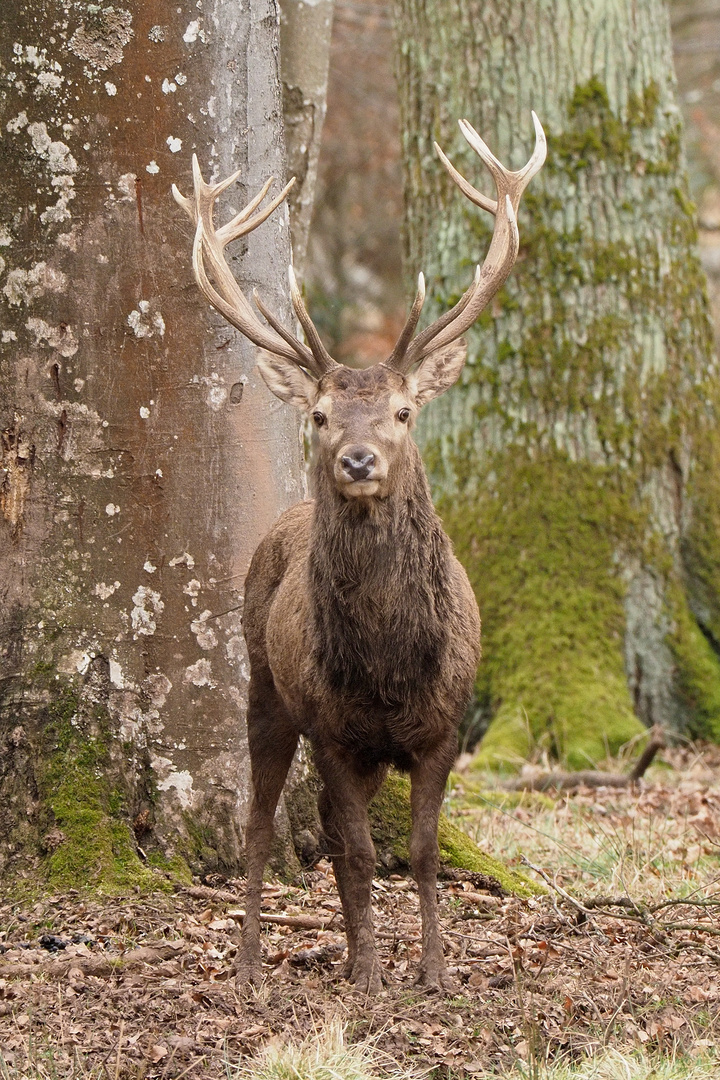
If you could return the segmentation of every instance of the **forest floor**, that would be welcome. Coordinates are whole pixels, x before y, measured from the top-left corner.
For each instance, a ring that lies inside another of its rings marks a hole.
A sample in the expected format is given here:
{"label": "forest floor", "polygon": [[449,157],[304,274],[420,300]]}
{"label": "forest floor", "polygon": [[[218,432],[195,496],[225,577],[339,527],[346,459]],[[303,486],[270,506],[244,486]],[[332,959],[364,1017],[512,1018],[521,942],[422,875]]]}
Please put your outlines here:
{"label": "forest floor", "polygon": [[323,860],[292,885],[267,884],[263,911],[292,925],[268,921],[264,942],[266,979],[256,992],[237,991],[231,978],[241,919],[242,881],[219,880],[143,895],[99,899],[75,893],[48,897],[32,906],[0,905],[0,1078],[155,1078],[169,1080],[229,1077],[272,1039],[298,1040],[332,1022],[343,1024],[348,1041],[371,1037],[390,1068],[444,1080],[491,1075],[518,1067],[523,1075],[541,1077],[543,1062],[581,1060],[605,1047],[713,1057],[720,1038],[720,749],[687,748],[665,752],[638,790],[583,789],[553,797],[488,791],[470,801],[458,784],[447,809],[489,852],[519,867],[524,857],[552,883],[546,896],[525,900],[485,893],[470,881],[440,881],[439,901],[445,948],[458,991],[449,995],[426,992],[412,985],[420,935],[417,892],[411,878],[377,878],[374,889],[375,920],[387,986],[371,999],[357,997],[341,976],[344,944],[341,915],[331,867]]}

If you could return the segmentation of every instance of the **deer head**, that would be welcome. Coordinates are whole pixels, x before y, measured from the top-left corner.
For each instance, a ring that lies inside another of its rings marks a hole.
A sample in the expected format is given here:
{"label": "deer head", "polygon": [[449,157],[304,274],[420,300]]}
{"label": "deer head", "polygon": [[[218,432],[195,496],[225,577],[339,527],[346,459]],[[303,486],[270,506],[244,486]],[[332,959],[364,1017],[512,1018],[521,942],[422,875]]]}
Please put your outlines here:
{"label": "deer head", "polygon": [[[256,363],[271,393],[309,414],[319,435],[319,463],[345,498],[385,496],[406,459],[411,429],[420,407],[455,384],[467,357],[463,335],[507,279],[518,253],[517,207],[525,187],[542,166],[546,155],[546,139],[536,114],[532,113],[537,142],[527,166],[516,172],[505,169],[466,120],[458,121],[463,135],[489,169],[497,188],[497,200],[488,198],[466,181],[436,143],[435,148],[446,170],[466,197],[495,216],[493,236],[483,265],[477,267],[473,282],[453,308],[416,335],[425,296],[424,278],[420,272],[416,296],[405,325],[389,358],[369,369],[356,370],[337,363],[325,349],[303,303],[292,267],[288,271],[293,308],[305,334],[307,345],[280,324],[254,291],[253,298],[262,320],[241,291],[224,258],[226,244],[258,227],[286,197],[295,179],[262,209],[258,210],[274,179],[269,179],[255,198],[227,224],[216,230],[212,213],[217,197],[238,179],[239,172],[212,186],[204,183],[195,154],[193,158],[194,199],[186,199],[173,184],[173,195],[194,223],[193,268],[200,290],[219,313],[261,349]],[[210,283],[205,266],[206,258],[216,286]]]}

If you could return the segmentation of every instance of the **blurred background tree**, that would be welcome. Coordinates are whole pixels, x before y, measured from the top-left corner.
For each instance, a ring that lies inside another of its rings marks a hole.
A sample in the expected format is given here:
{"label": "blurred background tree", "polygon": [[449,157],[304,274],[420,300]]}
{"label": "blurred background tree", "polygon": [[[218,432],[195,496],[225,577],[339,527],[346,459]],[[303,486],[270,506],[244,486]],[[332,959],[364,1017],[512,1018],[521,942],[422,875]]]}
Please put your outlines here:
{"label": "blurred background tree", "polygon": [[[549,162],[526,196],[520,220],[521,259],[500,299],[471,335],[470,360],[461,386],[427,412],[418,431],[439,507],[474,580],[484,619],[485,650],[473,720],[478,733],[491,723],[477,760],[486,763],[518,761],[538,747],[578,765],[603,757],[654,721],[690,734],[720,736],[720,685],[718,605],[717,377],[693,208],[688,196],[666,7],[656,0],[609,10],[567,3],[501,5],[467,0],[425,5],[399,0],[397,42],[406,197],[405,257],[409,278],[422,267],[429,282],[428,319],[458,296],[487,245],[491,224],[457,198],[431,151],[434,137],[475,184],[491,183],[457,134],[456,119],[466,115],[507,164],[522,165],[531,146],[530,107],[539,112],[550,138]],[[396,133],[387,60],[392,29],[386,4],[339,2],[321,183],[346,210],[334,216],[319,210],[312,241],[311,276],[327,310],[349,298],[342,332],[361,362],[373,359],[396,312],[397,236],[384,208],[376,225],[377,189],[397,166]],[[686,3],[677,9],[677,45],[688,105],[720,101],[711,59],[702,49],[716,12]],[[344,182],[341,148],[357,143],[355,128],[374,116],[379,150]],[[692,140],[695,190],[712,176],[712,110],[709,106]],[[704,263],[713,269],[713,189],[701,201]],[[351,94],[366,89],[358,115]],[[349,268],[331,280],[326,265]]]}

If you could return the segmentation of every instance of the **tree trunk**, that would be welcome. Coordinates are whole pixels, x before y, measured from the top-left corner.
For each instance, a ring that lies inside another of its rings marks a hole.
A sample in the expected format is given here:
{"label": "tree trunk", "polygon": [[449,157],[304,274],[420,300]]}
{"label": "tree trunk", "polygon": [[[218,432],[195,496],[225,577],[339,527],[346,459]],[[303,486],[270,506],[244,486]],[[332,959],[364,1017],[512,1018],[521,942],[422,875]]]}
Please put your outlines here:
{"label": "tree trunk", "polygon": [[460,385],[425,411],[418,431],[441,511],[474,583],[483,617],[484,655],[478,682],[478,712],[491,721],[477,763],[507,763],[523,758],[538,744],[575,767],[597,761],[635,735],[643,723],[720,739],[720,469],[717,374],[703,278],[697,258],[694,210],[687,197],[666,6],[659,0],[600,5],[586,0],[520,0],[512,5],[496,0],[398,0],[398,58],[407,198],[406,247],[408,269],[427,274],[430,319],[456,300],[489,245],[490,217],[467,203],[452,186],[431,149],[436,138],[466,177],[493,194],[490,179],[457,133],[456,118],[467,117],[505,164],[519,168],[532,148],[531,108],[535,108],[549,136],[548,162],[524,197],[520,212],[521,254],[509,282],[469,336],[469,361]]}
{"label": "tree trunk", "polygon": [[290,194],[292,248],[295,270],[299,278],[303,277],[315,189],[323,123],[325,118],[333,6],[333,0],[281,0],[281,74],[289,174],[296,176],[296,183]]}
{"label": "tree trunk", "polygon": [[[153,863],[238,868],[248,777],[243,726],[248,672],[240,622],[245,571],[257,542],[283,509],[303,496],[304,484],[297,422],[291,410],[271,398],[254,369],[254,348],[212,313],[198,293],[190,271],[191,229],[168,193],[172,181],[189,194],[191,152],[196,151],[205,174],[216,178],[242,167],[241,183],[226,196],[221,219],[254,195],[268,175],[285,176],[278,56],[278,14],[274,0],[232,5],[213,0],[200,8],[126,0],[122,7],[87,5],[6,0],[0,15],[0,259],[2,472],[0,479],[0,869],[5,876],[40,873],[56,888],[89,880],[108,888],[146,879]],[[290,258],[287,210],[280,209],[230,259],[245,291],[255,287],[289,326],[285,268]]]}

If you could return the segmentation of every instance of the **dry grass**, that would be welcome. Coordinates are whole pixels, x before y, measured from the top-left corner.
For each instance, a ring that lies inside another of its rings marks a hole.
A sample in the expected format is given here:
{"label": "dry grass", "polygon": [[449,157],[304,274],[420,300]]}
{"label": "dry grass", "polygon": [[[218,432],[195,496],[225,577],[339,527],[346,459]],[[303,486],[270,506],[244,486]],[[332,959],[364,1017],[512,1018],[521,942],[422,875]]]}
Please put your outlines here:
{"label": "dry grass", "polygon": [[[630,789],[589,789],[552,798],[535,792],[516,793],[492,790],[492,777],[462,779],[450,798],[450,809],[459,823],[484,849],[503,853],[508,860],[540,865],[558,884],[588,898],[600,894],[638,898],[648,905],[669,899],[712,894],[720,883],[720,781],[716,749],[693,753],[691,761],[678,761],[690,752],[667,751],[666,762],[653,767],[640,794]],[[678,773],[671,766],[677,762],[685,767]]]}
{"label": "dry grass", "polygon": [[[529,1080],[716,1080],[720,1066],[720,1061],[715,1055],[695,1058],[650,1057],[641,1052],[631,1053],[610,1050],[579,1065],[571,1066],[558,1065],[547,1068],[540,1066],[535,1069],[530,1067],[504,1074],[507,1080],[525,1078]],[[498,1080],[497,1074],[487,1074],[476,1080],[488,1080],[492,1075]]]}
{"label": "dry grass", "polygon": [[338,1020],[334,1020],[298,1044],[276,1038],[248,1063],[228,1070],[228,1080],[374,1080],[379,1077],[389,1080],[408,1080],[425,1075],[399,1066],[378,1049],[377,1038],[350,1043],[346,1039],[345,1026]]}

